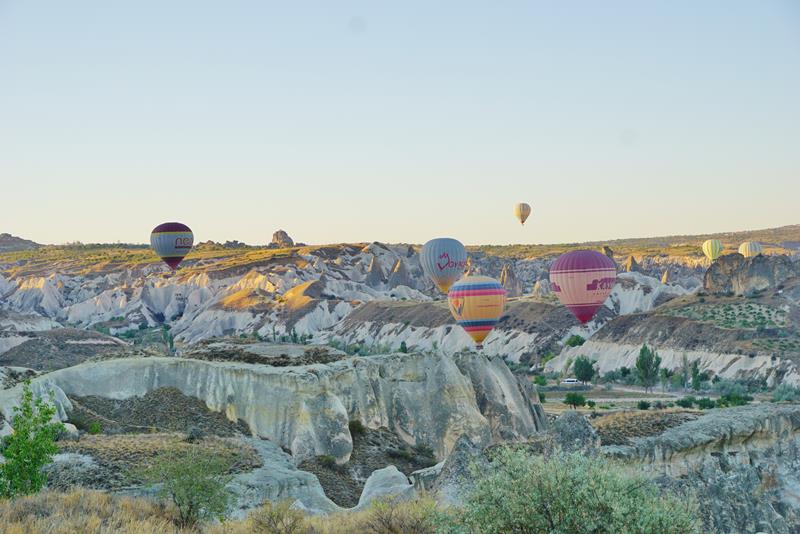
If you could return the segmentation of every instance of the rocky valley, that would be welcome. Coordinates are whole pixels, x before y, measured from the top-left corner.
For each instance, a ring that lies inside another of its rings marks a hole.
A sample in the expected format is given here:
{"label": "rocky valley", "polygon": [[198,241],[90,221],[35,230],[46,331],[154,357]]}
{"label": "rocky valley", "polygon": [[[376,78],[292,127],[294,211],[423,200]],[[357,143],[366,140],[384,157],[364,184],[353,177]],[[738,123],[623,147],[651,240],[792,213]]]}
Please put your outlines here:
{"label": "rocky valley", "polygon": [[[468,272],[496,277],[510,295],[504,314],[480,350],[453,320],[444,299],[423,272],[417,245],[368,243],[315,246],[297,244],[283,231],[266,247],[250,247],[237,242],[200,244],[175,274],[166,270],[148,249],[136,246],[84,245],[52,247],[4,236],[0,253],[0,436],[14,433],[12,422],[26,387],[55,405],[55,419],[67,425],[48,475],[53,492],[85,488],[141,498],[154,492],[134,474],[166,449],[200,447],[232,459],[229,486],[235,497],[232,516],[242,518],[265,501],[289,501],[309,514],[355,513],[390,495],[412,499],[431,491],[447,503],[460,503],[469,484],[469,466],[486,461],[496,447],[525,447],[542,455],[571,450],[621,463],[656,481],[663,489],[694,494],[709,513],[702,519],[707,532],[796,532],[800,527],[796,472],[800,404],[768,402],[774,390],[800,387],[800,264],[793,243],[800,242],[800,226],[776,232],[783,239],[766,243],[768,254],[748,258],[729,253],[710,265],[685,236],[645,242],[609,242],[604,250],[620,268],[613,291],[592,321],[582,326],[553,294],[547,273],[556,254],[576,247],[473,247]],[[612,378],[634,369],[643,344],[657,351],[666,378],[695,370],[698,389],[663,382],[661,395]],[[713,388],[719,383],[743,386],[755,399],[749,405],[700,410],[675,404],[683,394],[725,396]],[[561,379],[574,376],[578,359],[593,361],[597,386],[562,387]],[[562,397],[577,391],[590,395],[591,409],[567,410]]]}

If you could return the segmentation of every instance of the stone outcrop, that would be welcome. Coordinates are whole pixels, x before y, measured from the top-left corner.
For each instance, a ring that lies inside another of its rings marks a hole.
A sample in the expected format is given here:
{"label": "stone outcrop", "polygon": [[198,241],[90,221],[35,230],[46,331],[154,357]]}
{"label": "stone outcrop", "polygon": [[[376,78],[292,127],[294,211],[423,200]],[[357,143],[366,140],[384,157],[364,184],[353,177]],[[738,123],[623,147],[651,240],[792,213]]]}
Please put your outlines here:
{"label": "stone outcrop", "polygon": [[416,494],[415,489],[406,476],[395,467],[390,465],[382,469],[377,470],[372,473],[367,480],[359,500],[358,505],[354,508],[357,510],[368,508],[374,501],[388,498],[397,499],[412,499]]}
{"label": "stone outcrop", "polygon": [[500,276],[499,282],[506,290],[508,297],[518,297],[523,295],[524,291],[522,281],[517,277],[513,267],[509,264],[504,264]]}
{"label": "stone outcrop", "polygon": [[36,249],[41,247],[41,245],[32,241],[17,237],[7,233],[0,233],[0,252],[4,252],[28,250]]}
{"label": "stone outcrop", "polygon": [[761,291],[776,288],[791,278],[800,275],[800,268],[787,256],[768,256],[760,255],[750,258],[746,258],[740,254],[735,253],[719,257],[706,271],[703,282],[704,289],[710,293],[722,295],[751,295]]}
{"label": "stone outcrop", "polygon": [[388,279],[388,286],[392,289],[401,285],[409,287],[412,287],[413,284],[404,263],[401,259],[398,259],[392,269]]}
{"label": "stone outcrop", "polygon": [[295,243],[288,233],[281,229],[273,233],[272,240],[270,246],[277,248],[286,248],[293,247]]}
{"label": "stone outcrop", "polygon": [[[347,423],[355,418],[371,428],[387,427],[411,445],[428,444],[440,459],[447,455],[459,437],[465,434],[478,443],[487,444],[499,441],[525,439],[545,426],[537,396],[531,399],[502,360],[471,353],[463,353],[453,356],[426,354],[398,354],[348,358],[331,363],[284,367],[175,358],[133,358],[86,363],[54,372],[33,381],[38,390],[56,389],[62,421],[71,405],[65,395],[82,396],[94,395],[115,399],[139,396],[159,387],[177,387],[183,394],[203,400],[210,409],[225,413],[230,420],[242,419],[254,434],[291,451],[296,460],[324,454],[332,455],[341,463],[348,461],[353,445]],[[21,386],[0,392],[0,410],[7,415],[21,393]]]}

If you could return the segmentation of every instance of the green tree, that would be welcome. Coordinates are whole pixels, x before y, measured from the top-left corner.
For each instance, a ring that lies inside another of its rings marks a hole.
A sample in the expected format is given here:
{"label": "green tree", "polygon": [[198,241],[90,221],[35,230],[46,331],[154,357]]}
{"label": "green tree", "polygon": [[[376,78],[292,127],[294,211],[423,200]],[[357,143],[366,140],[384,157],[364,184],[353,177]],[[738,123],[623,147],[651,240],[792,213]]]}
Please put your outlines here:
{"label": "green tree", "polygon": [[594,365],[594,361],[589,359],[584,356],[579,356],[574,363],[574,372],[576,378],[585,384],[586,382],[591,381],[595,373]]}
{"label": "green tree", "polygon": [[231,478],[228,472],[232,464],[231,459],[208,452],[196,445],[184,450],[172,450],[160,455],[148,466],[134,474],[150,484],[161,484],[158,495],[171,499],[177,508],[180,526],[189,526],[212,519],[223,519],[231,504],[231,494],[226,487]]}
{"label": "green tree", "polygon": [[692,363],[690,372],[691,374],[691,386],[693,390],[698,391],[701,389],[702,380],[701,379],[701,375],[699,371],[698,363],[696,360]]}
{"label": "green tree", "polygon": [[616,533],[637,534],[697,534],[702,530],[695,498],[662,493],[654,483],[642,475],[635,474],[599,456],[589,457],[579,454],[557,454],[547,457],[502,447],[496,454],[487,472],[478,477],[465,498],[464,507],[454,510],[456,525],[451,531],[478,533],[533,533],[556,532],[562,534],[609,534]]}
{"label": "green tree", "polygon": [[636,371],[638,380],[645,388],[646,392],[650,391],[657,381],[661,360],[656,351],[652,350],[645,345],[641,349],[638,357],[636,361]]}
{"label": "green tree", "polygon": [[45,485],[47,478],[42,468],[52,461],[53,456],[58,450],[54,440],[65,427],[59,422],[52,422],[56,409],[53,403],[53,395],[51,391],[49,402],[41,397],[35,399],[29,381],[23,383],[23,391],[20,405],[14,408],[11,423],[14,433],[4,438],[0,450],[5,459],[4,463],[0,464],[0,496],[11,497],[36,493]]}
{"label": "green tree", "polygon": [[667,387],[671,384],[674,372],[665,368],[661,368],[659,374],[659,378],[661,383],[662,391],[666,391]]}
{"label": "green tree", "polygon": [[407,345],[405,341],[401,341],[400,347],[399,350],[402,353],[407,353],[408,351],[408,349]]}
{"label": "green tree", "polygon": [[586,404],[586,400],[584,396],[578,393],[572,392],[568,392],[565,397],[564,403],[571,406],[575,409],[579,406],[583,406]]}

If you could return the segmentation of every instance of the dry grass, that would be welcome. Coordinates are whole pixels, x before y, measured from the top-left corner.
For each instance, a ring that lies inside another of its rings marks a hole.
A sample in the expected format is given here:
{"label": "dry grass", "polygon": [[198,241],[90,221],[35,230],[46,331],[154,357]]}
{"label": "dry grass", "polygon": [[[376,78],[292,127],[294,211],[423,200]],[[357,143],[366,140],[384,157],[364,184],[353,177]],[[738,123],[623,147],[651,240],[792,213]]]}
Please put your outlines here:
{"label": "dry grass", "polygon": [[103,492],[86,490],[78,490],[68,493],[44,492],[37,495],[9,500],[0,500],[0,529],[5,534],[131,534],[166,533],[195,534],[195,530],[178,529],[174,523],[175,516],[171,509],[160,503],[148,499],[115,497]]}
{"label": "dry grass", "polygon": [[206,532],[212,534],[433,534],[436,530],[439,511],[435,502],[432,498],[425,496],[409,501],[380,501],[375,503],[368,509],[357,512],[345,512],[328,516],[309,517],[298,511],[290,508],[288,503],[266,504],[261,508],[253,511],[246,520],[211,526]]}
{"label": "dry grass", "polygon": [[427,496],[406,502],[378,502],[367,510],[354,513],[342,513],[324,517],[310,517],[299,511],[291,509],[289,503],[268,504],[251,512],[247,519],[229,521],[219,524],[203,525],[196,528],[178,528],[175,523],[177,517],[172,507],[149,499],[112,496],[104,492],[80,489],[68,493],[46,492],[13,500],[0,500],[0,530],[5,534],[286,534],[430,534],[435,531],[437,512],[435,501]]}

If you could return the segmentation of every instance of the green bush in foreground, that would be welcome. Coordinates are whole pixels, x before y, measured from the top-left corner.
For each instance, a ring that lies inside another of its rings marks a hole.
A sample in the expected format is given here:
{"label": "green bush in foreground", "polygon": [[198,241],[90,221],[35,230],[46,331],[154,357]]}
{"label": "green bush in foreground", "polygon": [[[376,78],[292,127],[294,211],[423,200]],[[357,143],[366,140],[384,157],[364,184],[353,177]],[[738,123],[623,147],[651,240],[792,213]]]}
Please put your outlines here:
{"label": "green bush in foreground", "polygon": [[197,447],[192,447],[184,451],[171,451],[160,455],[148,466],[137,473],[145,482],[162,485],[159,491],[159,496],[168,498],[176,505],[180,526],[188,526],[213,519],[223,519],[230,506],[231,495],[226,485],[232,478],[227,474],[231,466],[231,461]]}
{"label": "green bush in foreground", "polygon": [[0,447],[0,452],[5,459],[4,463],[0,464],[0,497],[11,497],[36,493],[45,485],[47,478],[41,468],[51,462],[54,454],[59,452],[54,440],[63,430],[63,424],[51,422],[57,410],[52,403],[52,391],[49,403],[41,398],[34,399],[29,380],[23,384],[23,392],[20,405],[14,408],[11,423],[14,433],[4,438]]}
{"label": "green bush in foreground", "polygon": [[561,454],[546,458],[503,448],[496,456],[488,473],[482,473],[466,498],[463,509],[453,509],[455,520],[449,531],[455,533],[485,534],[502,532],[576,534],[592,533],[601,534],[621,533],[632,534],[688,534],[701,532],[697,503],[691,498],[662,494],[652,482],[642,476],[630,475],[614,464],[600,458],[591,458],[578,454]]}

